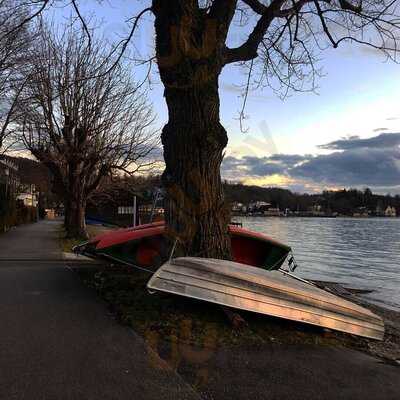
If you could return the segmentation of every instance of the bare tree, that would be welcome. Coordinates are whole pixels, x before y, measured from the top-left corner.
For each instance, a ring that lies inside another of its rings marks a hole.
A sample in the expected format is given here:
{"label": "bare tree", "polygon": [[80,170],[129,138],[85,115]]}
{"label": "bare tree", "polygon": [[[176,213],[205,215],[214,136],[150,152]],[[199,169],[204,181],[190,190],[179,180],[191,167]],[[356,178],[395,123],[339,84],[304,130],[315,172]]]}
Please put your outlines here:
{"label": "bare tree", "polygon": [[[170,202],[165,212],[168,225],[181,240],[187,253],[220,258],[230,258],[230,245],[227,227],[229,220],[224,201],[220,172],[220,167],[228,140],[226,131],[220,122],[218,80],[223,68],[231,63],[238,63],[247,69],[250,78],[244,83],[246,93],[254,79],[258,78],[258,84],[270,84],[284,91],[288,88],[296,90],[310,89],[317,71],[315,51],[331,45],[336,48],[343,40],[367,44],[392,56],[396,54],[400,24],[397,12],[399,1],[357,0],[269,0],[211,0],[207,1],[189,0],[153,0],[150,11],[155,15],[156,55],[160,76],[165,88],[165,98],[169,113],[169,119],[162,132],[162,139],[166,167],[163,176],[163,182],[168,192]],[[228,33],[234,23],[241,26],[245,39],[235,47],[229,47]]]}
{"label": "bare tree", "polygon": [[16,104],[23,85],[22,73],[21,69],[23,69],[26,55],[28,49],[33,43],[34,35],[28,23],[22,23],[26,19],[27,11],[26,7],[22,7],[16,0],[0,0],[0,152],[6,150],[6,145],[7,139],[11,136],[15,113]]}
{"label": "bare tree", "polygon": [[85,220],[85,209],[87,199],[91,192],[97,188],[103,178],[117,171],[132,173],[151,164],[149,157],[157,141],[152,125],[153,119],[152,109],[147,101],[146,93],[135,84],[128,69],[120,63],[110,71],[110,66],[115,60],[110,56],[104,41],[91,38],[90,43],[84,30],[69,26],[60,34],[53,29],[42,26],[38,43],[31,52],[29,74],[19,102],[19,113],[18,121],[22,135],[23,142],[33,155],[50,169],[54,177],[58,190],[63,196],[66,213],[65,226],[69,237],[86,237]]}
{"label": "bare tree", "polygon": [[[244,104],[252,84],[262,85],[267,84],[282,94],[289,90],[311,90],[314,86],[314,80],[318,73],[316,53],[330,46],[335,48],[345,41],[369,46],[395,59],[398,44],[400,23],[398,8],[400,4],[399,0],[153,0],[137,16],[130,19],[131,27],[129,35],[112,52],[121,58],[146,12],[154,14],[156,58],[170,118],[162,131],[162,140],[164,148],[165,168],[163,180],[169,199],[166,209],[166,220],[172,234],[180,240],[186,253],[221,258],[230,258],[230,246],[227,226],[229,218],[224,201],[220,173],[220,167],[228,140],[226,131],[220,122],[218,79],[224,67],[235,62],[248,70],[248,78],[244,83]],[[229,34],[233,25],[240,25],[245,39],[235,47],[230,47]],[[85,24],[76,2],[72,1],[80,22]]]}

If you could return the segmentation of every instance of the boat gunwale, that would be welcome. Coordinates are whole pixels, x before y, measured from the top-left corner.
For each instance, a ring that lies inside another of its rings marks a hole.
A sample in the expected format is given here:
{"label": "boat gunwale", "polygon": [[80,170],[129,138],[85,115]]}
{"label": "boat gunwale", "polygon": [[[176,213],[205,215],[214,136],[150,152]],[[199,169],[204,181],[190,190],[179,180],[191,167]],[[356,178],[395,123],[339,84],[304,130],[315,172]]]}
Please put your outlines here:
{"label": "boat gunwale", "polygon": [[[157,221],[156,223],[140,225],[136,227],[124,228],[95,236],[92,240],[89,241],[89,244],[95,244],[97,250],[101,250],[105,248],[117,246],[123,244],[120,242],[105,246],[97,247],[106,236],[117,234],[126,235],[133,234],[142,234],[142,236],[128,239],[126,242],[137,240],[139,240],[144,237],[162,235],[162,236],[166,235],[166,224]],[[288,253],[292,250],[291,247],[272,238],[260,232],[257,232],[233,225],[229,225],[229,231],[230,235],[234,235],[255,240],[273,245],[283,249]],[[147,233],[144,236],[142,232],[147,230],[151,230],[151,234]],[[153,233],[154,229],[158,232]]]}

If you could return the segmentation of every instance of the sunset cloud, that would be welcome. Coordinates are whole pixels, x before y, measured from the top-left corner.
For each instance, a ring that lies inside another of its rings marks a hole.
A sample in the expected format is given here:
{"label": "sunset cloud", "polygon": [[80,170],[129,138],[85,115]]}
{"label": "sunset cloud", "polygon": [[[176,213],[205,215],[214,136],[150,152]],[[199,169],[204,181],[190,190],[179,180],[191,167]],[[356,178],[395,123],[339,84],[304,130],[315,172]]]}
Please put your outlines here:
{"label": "sunset cloud", "polygon": [[400,190],[400,133],[382,133],[376,136],[366,139],[362,139],[355,136],[331,142],[318,147],[325,150],[336,150],[328,154],[312,155],[286,154],[276,154],[265,157],[237,157],[229,156],[223,161],[222,172],[223,177],[227,179],[265,186],[281,186],[297,190],[302,188],[306,191],[312,191],[326,189],[334,187],[363,187],[368,186],[377,190],[384,190],[398,194]]}

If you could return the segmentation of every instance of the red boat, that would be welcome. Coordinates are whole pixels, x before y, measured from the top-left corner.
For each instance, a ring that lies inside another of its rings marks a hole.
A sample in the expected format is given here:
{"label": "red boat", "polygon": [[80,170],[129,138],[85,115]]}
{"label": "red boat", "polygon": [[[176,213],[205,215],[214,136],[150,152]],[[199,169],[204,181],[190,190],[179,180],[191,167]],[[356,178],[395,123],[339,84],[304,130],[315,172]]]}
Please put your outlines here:
{"label": "red boat", "polygon": [[[164,220],[131,228],[117,230],[99,235],[91,240],[76,247],[75,251],[89,256],[110,258],[119,262],[143,268],[159,267],[169,258],[171,251],[169,242],[166,238]],[[291,250],[288,246],[278,242],[261,233],[251,231],[238,226],[230,225],[229,230],[231,238],[233,260],[237,262],[271,270],[279,269]]]}

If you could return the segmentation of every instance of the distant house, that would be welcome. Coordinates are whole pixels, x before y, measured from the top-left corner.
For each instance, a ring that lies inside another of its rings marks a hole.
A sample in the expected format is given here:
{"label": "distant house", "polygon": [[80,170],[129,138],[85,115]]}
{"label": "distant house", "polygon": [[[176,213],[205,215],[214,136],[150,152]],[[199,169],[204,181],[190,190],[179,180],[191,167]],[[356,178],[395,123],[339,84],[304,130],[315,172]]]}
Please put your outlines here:
{"label": "distant house", "polygon": [[353,213],[353,217],[364,218],[362,217],[367,217],[369,216],[369,212],[367,208],[365,207],[357,207],[357,208]]}
{"label": "distant house", "polygon": [[33,184],[20,184],[18,190],[17,200],[20,200],[25,206],[32,207],[36,207],[38,206],[39,198],[39,193],[36,188],[37,187]]}
{"label": "distant house", "polygon": [[7,158],[0,158],[0,184],[2,184],[6,185],[14,190],[15,190],[17,186],[19,181],[18,172],[18,166],[11,160]]}
{"label": "distant house", "polygon": [[267,202],[263,201],[257,201],[249,204],[248,209],[249,211],[262,213],[270,208],[271,204]]}
{"label": "distant house", "polygon": [[378,204],[375,211],[375,215],[381,217],[385,216],[385,212],[381,204],[378,203]]}
{"label": "distant house", "polygon": [[239,202],[233,202],[232,205],[232,211],[237,212],[241,212],[243,207],[243,204]]}
{"label": "distant house", "polygon": [[231,210],[234,214],[246,214],[248,209],[247,206],[240,202],[235,201],[235,202],[232,203]]}
{"label": "distant house", "polygon": [[264,215],[267,216],[276,216],[278,217],[283,215],[283,213],[284,212],[280,211],[279,207],[273,208],[271,207],[264,211]]}
{"label": "distant house", "polygon": [[396,217],[397,215],[396,216],[396,211],[395,207],[388,206],[385,211],[384,214],[387,217]]}
{"label": "distant house", "polygon": [[17,165],[10,160],[2,156],[0,159],[0,232],[6,231],[16,223],[16,218],[15,199],[17,188],[19,181]]}
{"label": "distant house", "polygon": [[325,214],[325,213],[322,206],[318,204],[315,204],[309,208],[309,216],[317,217],[324,216]]}

